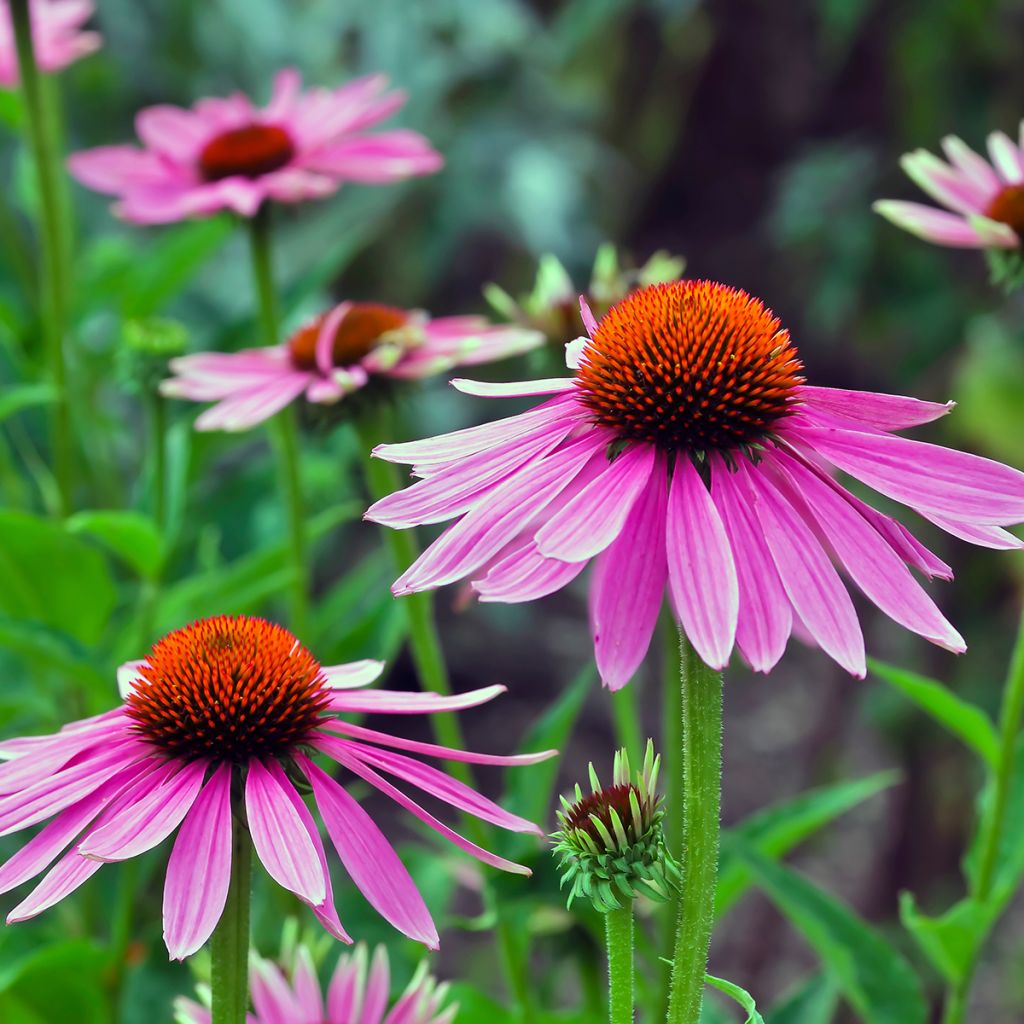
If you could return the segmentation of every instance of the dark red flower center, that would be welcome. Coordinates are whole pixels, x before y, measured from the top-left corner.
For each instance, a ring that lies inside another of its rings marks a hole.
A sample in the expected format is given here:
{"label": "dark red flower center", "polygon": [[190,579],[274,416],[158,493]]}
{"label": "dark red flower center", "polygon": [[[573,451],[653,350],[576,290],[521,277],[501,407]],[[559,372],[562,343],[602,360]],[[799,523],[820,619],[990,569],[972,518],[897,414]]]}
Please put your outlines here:
{"label": "dark red flower center", "polygon": [[985,211],[986,216],[993,220],[1009,225],[1019,235],[1024,236],[1024,185],[1005,185],[990,202]]}
{"label": "dark red flower center", "polygon": [[[611,835],[615,837],[615,830],[612,823],[612,810],[616,814],[628,837],[633,830],[632,822],[633,818],[629,795],[635,794],[640,808],[644,807],[642,795],[637,787],[629,783],[610,786],[588,795],[573,805],[566,815],[566,825],[570,828],[584,831],[595,841],[600,849],[606,844],[593,819],[595,816]],[[640,837],[630,836],[633,840]]]}
{"label": "dark red flower center", "polygon": [[649,442],[669,450],[729,449],[765,441],[777,421],[788,414],[802,381],[802,364],[787,332],[763,302],[738,289],[706,281],[678,281],[641,288],[613,306],[599,322],[593,339],[586,349],[577,375],[581,399],[600,423],[613,429],[621,439]]}
{"label": "dark red flower center", "polygon": [[[401,310],[381,304],[365,303],[354,303],[338,325],[332,343],[332,366],[347,367],[357,363],[374,349],[384,334],[402,327],[408,322],[408,315]],[[296,332],[288,342],[291,360],[295,367],[306,370],[316,370],[316,345],[324,320],[328,314],[323,314]]]}
{"label": "dark red flower center", "polygon": [[169,634],[155,644],[141,669],[133,691],[126,699],[126,711],[140,735],[174,757],[190,760],[203,757],[221,761],[245,762],[254,757],[283,757],[308,738],[329,705],[329,694],[318,662],[288,630],[264,620],[245,616],[222,616],[199,621]]}
{"label": "dark red flower center", "polygon": [[201,175],[208,182],[234,176],[257,178],[287,165],[296,152],[290,135],[283,129],[273,125],[252,124],[221,133],[208,141],[200,152],[198,164]]}

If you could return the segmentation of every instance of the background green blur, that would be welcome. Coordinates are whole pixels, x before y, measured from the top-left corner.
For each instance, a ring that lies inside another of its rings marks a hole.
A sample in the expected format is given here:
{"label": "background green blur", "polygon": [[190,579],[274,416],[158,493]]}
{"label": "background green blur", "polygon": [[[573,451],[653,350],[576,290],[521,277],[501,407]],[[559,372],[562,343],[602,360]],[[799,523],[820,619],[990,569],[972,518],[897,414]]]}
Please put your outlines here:
{"label": "background green blur", "polygon": [[[981,255],[929,247],[870,213],[874,198],[919,198],[896,164],[900,154],[954,132],[978,149],[996,127],[1015,134],[1024,88],[1024,4],[1013,0],[715,0],[578,0],[562,3],[519,0],[174,0],[98,0],[103,49],[60,76],[69,149],[129,141],[137,108],[242,89],[263,102],[273,70],[294,63],[314,85],[383,69],[410,99],[395,122],[424,132],[447,160],[440,175],[392,187],[353,186],[325,202],[280,210],[275,266],[289,325],[322,308],[329,294],[425,308],[438,315],[485,310],[480,287],[493,280],[515,295],[529,290],[540,254],[554,252],[583,287],[598,244],[609,239],[639,262],[659,248],[685,255],[688,274],[738,285],[766,300],[792,332],[813,383],[958,400],[954,414],[918,435],[1024,466],[1024,306],[990,287]],[[858,681],[795,642],[770,679],[734,667],[726,682],[724,814],[726,825],[811,786],[892,768],[901,780],[804,845],[792,862],[892,935],[901,890],[912,889],[925,910],[943,909],[962,891],[959,869],[979,780],[969,754],[876,679]],[[282,592],[282,525],[266,434],[192,436],[193,406],[172,408],[173,549],[150,623],[137,624],[138,589],[124,568],[69,546],[66,561],[38,566],[21,581],[28,588],[62,586],[59,609],[46,590],[33,613],[10,587],[0,594],[0,733],[49,730],[75,711],[100,711],[115,699],[111,669],[168,629],[205,613],[245,611],[273,614]],[[186,325],[193,350],[257,344],[245,237],[225,218],[174,229],[140,229],[113,221],[104,198],[70,186],[78,223],[73,375],[82,498],[92,508],[146,507],[148,480],[138,381],[124,353],[125,325],[167,315]],[[73,898],[31,924],[0,930],[0,960],[31,955],[38,982],[71,975],[80,1022],[107,1021],[99,989],[120,986],[121,1024],[170,1020],[169,999],[191,985],[187,968],[166,965],[159,937],[160,856],[128,868],[107,868]],[[507,697],[461,717],[472,747],[511,752],[536,720],[592,662],[582,585],[534,605],[459,609],[454,589],[437,602],[456,689],[504,681]],[[305,434],[305,489],[322,530],[314,562],[318,608],[311,648],[322,661],[394,656],[401,635],[375,530],[357,522],[365,503],[348,433],[312,424]],[[1015,625],[1020,557],[971,548],[916,522],[914,530],[957,570],[957,582],[932,589],[971,649],[957,660],[862,607],[869,654],[931,675],[994,710]],[[0,243],[0,382],[29,379],[40,360],[37,317],[26,287],[27,212],[34,202],[18,135],[19,104],[3,96],[0,162],[5,183]],[[751,891],[717,930],[710,967],[769,1003],[815,963],[813,954],[761,896]],[[411,841],[407,855],[443,925],[438,974],[473,982],[500,1000],[491,943],[472,930],[481,906],[449,863]],[[563,914],[552,869],[537,851],[535,881],[502,883],[527,916],[545,999],[570,1004],[583,998],[576,980],[544,965],[599,958],[592,931]],[[1019,899],[996,932],[977,980],[975,1019],[993,1024],[1024,1020],[1024,913]],[[32,410],[7,421],[0,439],[0,495],[6,509],[41,512],[47,491],[44,418]],[[607,696],[591,678],[582,717],[560,761],[560,786],[583,779],[589,758],[607,773],[614,745]],[[495,416],[495,406],[455,394],[439,380],[406,397],[404,432],[417,436]],[[386,927],[343,887],[338,908],[352,933],[391,941]],[[635,686],[647,730],[660,735],[658,651]],[[286,902],[269,896],[257,917],[257,940],[271,953]],[[538,356],[483,371],[498,380],[537,371]],[[406,657],[399,656],[388,686],[415,686]],[[392,941],[402,972],[411,970],[416,950]],[[388,833],[413,839],[407,822],[396,817]]]}

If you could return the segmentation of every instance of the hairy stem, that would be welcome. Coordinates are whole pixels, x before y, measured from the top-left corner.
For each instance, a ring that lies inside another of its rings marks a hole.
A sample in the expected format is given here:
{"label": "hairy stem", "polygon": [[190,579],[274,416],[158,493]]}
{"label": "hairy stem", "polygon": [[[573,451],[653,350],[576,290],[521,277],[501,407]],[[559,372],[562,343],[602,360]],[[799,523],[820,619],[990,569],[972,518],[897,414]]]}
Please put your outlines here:
{"label": "hairy stem", "polygon": [[236,813],[232,817],[232,856],[230,884],[223,914],[211,938],[211,958],[212,1024],[245,1024],[248,1002],[248,961],[251,888],[251,843],[247,829],[238,816],[239,808],[235,808]]}
{"label": "hairy stem", "polygon": [[621,908],[604,914],[608,963],[609,997],[609,1024],[632,1024],[634,1017],[634,998],[633,901],[627,900]]}

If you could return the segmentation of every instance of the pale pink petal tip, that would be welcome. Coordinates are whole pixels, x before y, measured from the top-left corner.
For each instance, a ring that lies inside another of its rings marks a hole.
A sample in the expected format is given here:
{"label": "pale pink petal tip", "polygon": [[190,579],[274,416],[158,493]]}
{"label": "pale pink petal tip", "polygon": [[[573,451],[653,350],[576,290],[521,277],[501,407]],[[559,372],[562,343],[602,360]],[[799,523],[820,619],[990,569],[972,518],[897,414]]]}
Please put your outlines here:
{"label": "pale pink petal tip", "polygon": [[587,331],[592,339],[597,329],[597,322],[584,295],[580,295],[579,300],[579,306],[582,320]]}

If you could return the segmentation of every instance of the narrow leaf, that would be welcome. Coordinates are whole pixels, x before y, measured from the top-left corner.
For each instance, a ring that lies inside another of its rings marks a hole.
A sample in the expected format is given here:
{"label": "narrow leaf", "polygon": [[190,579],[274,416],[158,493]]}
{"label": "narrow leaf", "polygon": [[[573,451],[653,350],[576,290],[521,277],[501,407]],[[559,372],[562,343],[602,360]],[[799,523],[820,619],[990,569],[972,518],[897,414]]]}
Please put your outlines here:
{"label": "narrow leaf", "polygon": [[834,984],[829,977],[823,974],[815,974],[783,999],[767,1013],[767,1024],[829,1024],[834,1018],[838,1002],[838,993]]}
{"label": "narrow leaf", "polygon": [[65,522],[66,527],[71,534],[83,534],[93,537],[119,558],[140,576],[151,579],[157,576],[162,566],[164,555],[164,545],[159,529],[152,519],[137,512],[116,510],[93,510],[78,512]]}
{"label": "narrow leaf", "polygon": [[993,923],[993,915],[990,909],[969,898],[960,901],[939,917],[931,917],[918,911],[912,893],[903,892],[900,901],[900,916],[903,924],[932,964],[949,982],[956,983],[963,979]]}
{"label": "narrow leaf", "polygon": [[765,1024],[764,1019],[758,1011],[752,997],[742,988],[726,980],[706,974],[705,979],[706,983],[716,988],[730,997],[738,1003],[748,1015],[746,1024]]}

